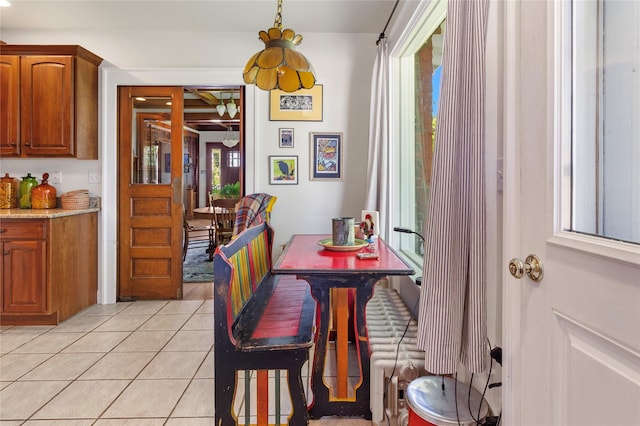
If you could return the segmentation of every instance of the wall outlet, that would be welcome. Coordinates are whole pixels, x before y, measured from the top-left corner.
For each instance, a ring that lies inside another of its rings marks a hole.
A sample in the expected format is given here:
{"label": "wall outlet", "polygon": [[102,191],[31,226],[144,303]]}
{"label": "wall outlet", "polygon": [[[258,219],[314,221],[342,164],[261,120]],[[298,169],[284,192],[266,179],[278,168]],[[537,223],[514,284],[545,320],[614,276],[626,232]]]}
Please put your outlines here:
{"label": "wall outlet", "polygon": [[61,184],[62,182],[62,172],[60,171],[53,171],[50,175],[49,180],[50,184]]}
{"label": "wall outlet", "polygon": [[100,184],[101,182],[101,173],[99,172],[89,172],[88,183],[93,184]]}

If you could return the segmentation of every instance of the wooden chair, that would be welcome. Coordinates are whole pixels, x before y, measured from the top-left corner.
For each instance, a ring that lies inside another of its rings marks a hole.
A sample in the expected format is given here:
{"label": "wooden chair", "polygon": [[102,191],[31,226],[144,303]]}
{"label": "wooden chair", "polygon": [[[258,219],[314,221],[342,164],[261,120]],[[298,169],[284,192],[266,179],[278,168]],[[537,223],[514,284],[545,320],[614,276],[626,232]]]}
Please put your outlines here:
{"label": "wooden chair", "polygon": [[187,212],[186,209],[183,218],[184,237],[183,252],[183,262],[186,258],[186,254],[188,249],[190,234],[198,232],[200,233],[207,232],[209,244],[207,251],[209,255],[209,261],[213,260],[213,256],[215,247],[215,227],[213,224],[209,225],[200,225],[196,226],[190,225],[187,219]]}
{"label": "wooden chair", "polygon": [[215,246],[224,244],[230,241],[233,234],[233,230],[236,218],[236,205],[239,201],[239,199],[228,199],[223,198],[212,200],[215,213],[215,217],[214,221],[215,227]]}

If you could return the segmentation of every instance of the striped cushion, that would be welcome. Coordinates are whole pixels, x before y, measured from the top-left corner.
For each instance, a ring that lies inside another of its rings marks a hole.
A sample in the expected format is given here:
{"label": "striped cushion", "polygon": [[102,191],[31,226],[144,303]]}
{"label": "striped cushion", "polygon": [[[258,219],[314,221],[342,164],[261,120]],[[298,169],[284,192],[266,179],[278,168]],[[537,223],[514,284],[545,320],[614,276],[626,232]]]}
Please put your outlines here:
{"label": "striped cushion", "polygon": [[267,255],[268,245],[267,231],[265,230],[261,235],[253,239],[248,246],[244,246],[229,258],[233,268],[230,286],[230,306],[232,310],[233,319],[235,320],[243,307],[255,289],[254,285],[257,287],[270,269],[269,260],[269,256]]}

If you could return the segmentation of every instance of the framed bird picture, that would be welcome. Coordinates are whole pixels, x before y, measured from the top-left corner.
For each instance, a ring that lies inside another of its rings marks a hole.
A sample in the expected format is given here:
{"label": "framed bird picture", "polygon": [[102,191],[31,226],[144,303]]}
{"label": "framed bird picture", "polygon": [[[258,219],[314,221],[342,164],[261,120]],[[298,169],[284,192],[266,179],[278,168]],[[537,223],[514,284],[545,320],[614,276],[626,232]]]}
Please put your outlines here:
{"label": "framed bird picture", "polygon": [[343,180],[342,163],[342,133],[321,133],[311,132],[310,135],[310,167],[310,180]]}
{"label": "framed bird picture", "polygon": [[269,156],[269,183],[273,185],[288,184],[298,184],[298,156]]}

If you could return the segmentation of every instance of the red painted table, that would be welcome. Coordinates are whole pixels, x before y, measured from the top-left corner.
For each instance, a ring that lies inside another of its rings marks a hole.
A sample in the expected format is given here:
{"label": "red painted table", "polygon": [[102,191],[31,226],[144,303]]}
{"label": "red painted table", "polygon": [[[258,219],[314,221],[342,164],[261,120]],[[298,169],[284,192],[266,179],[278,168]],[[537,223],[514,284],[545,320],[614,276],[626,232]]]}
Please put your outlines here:
{"label": "red painted table", "polygon": [[[378,259],[361,260],[356,257],[356,252],[340,252],[328,250],[318,244],[319,240],[330,238],[330,235],[299,235],[292,236],[284,251],[272,269],[273,273],[294,275],[310,284],[311,291],[320,309],[320,323],[317,333],[311,384],[313,395],[313,401],[309,407],[310,418],[315,419],[328,415],[349,416],[359,416],[371,420],[369,383],[370,377],[370,356],[365,318],[365,307],[372,295],[374,286],[380,280],[391,275],[412,275],[415,271],[403,260],[383,240],[378,240]],[[355,398],[346,396],[346,333],[342,339],[339,326],[336,346],[338,364],[344,364],[345,368],[338,367],[338,396],[332,397],[323,377],[331,311],[331,289],[338,289],[339,300],[333,302],[346,306],[345,292],[350,288],[355,289],[355,343],[359,358],[361,381],[356,385]]]}

